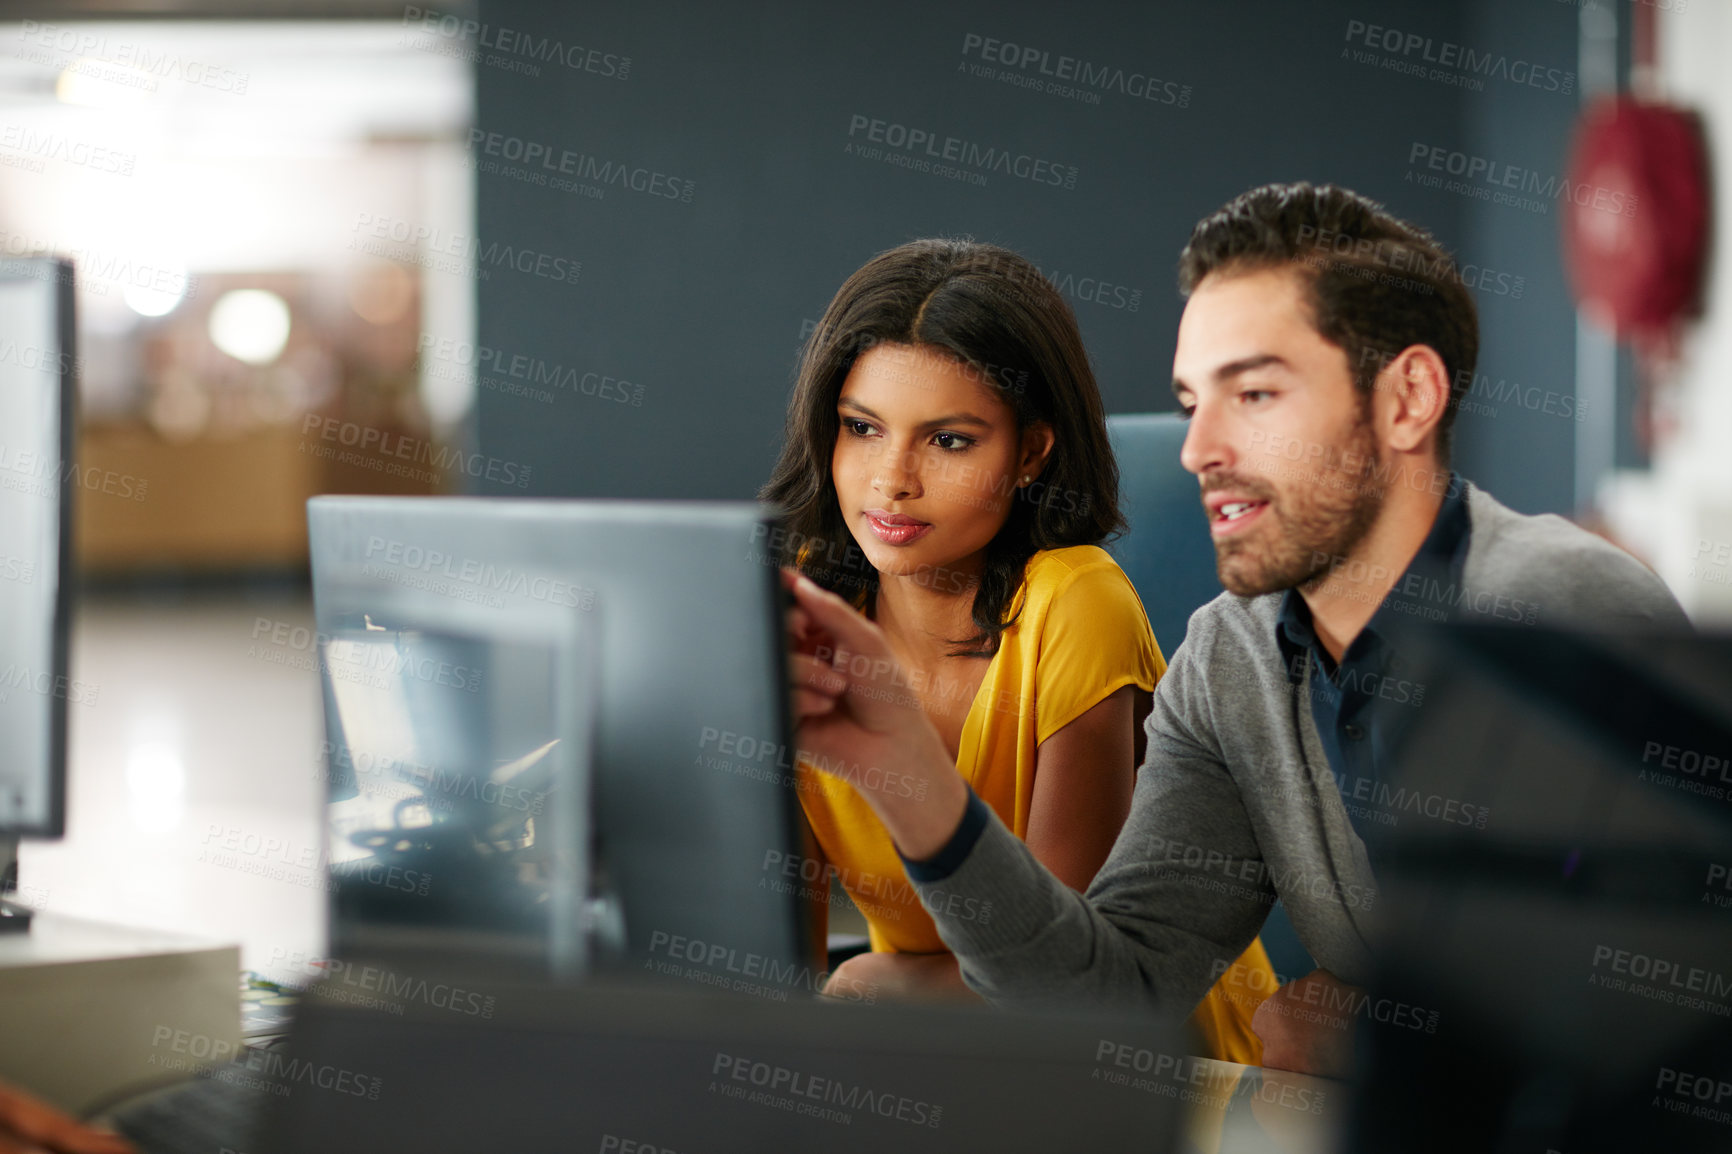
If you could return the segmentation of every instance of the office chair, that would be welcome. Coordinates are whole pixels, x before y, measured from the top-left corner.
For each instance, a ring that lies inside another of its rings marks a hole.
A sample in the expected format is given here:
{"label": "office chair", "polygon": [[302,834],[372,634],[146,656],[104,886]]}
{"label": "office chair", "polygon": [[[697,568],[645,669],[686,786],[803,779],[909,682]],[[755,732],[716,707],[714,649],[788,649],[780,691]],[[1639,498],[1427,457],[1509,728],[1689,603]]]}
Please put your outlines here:
{"label": "office chair", "polygon": [[1127,534],[1106,546],[1135,585],[1163,654],[1170,657],[1183,640],[1190,614],[1221,593],[1212,545],[1200,501],[1197,479],[1180,465],[1180,451],[1188,425],[1175,413],[1114,414],[1107,418],[1108,435],[1120,470],[1120,507],[1131,526]]}
{"label": "office chair", "polygon": [[[1183,640],[1190,614],[1222,592],[1196,478],[1182,467],[1179,456],[1188,425],[1175,412],[1108,415],[1108,434],[1120,471],[1120,507],[1131,527],[1124,536],[1106,545],[1138,591],[1161,651],[1170,659]],[[1283,979],[1301,977],[1316,967],[1300,942],[1283,906],[1277,901],[1260,934],[1275,970]]]}

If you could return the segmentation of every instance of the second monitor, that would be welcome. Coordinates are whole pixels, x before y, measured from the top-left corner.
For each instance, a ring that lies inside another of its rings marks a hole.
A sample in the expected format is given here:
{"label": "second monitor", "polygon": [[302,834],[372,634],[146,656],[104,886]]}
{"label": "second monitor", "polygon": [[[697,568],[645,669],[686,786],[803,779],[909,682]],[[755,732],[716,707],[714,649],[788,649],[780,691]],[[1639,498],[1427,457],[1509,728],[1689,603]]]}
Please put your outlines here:
{"label": "second monitor", "polygon": [[[591,955],[599,965],[720,986],[801,993],[817,984],[820,968],[801,899],[776,866],[803,853],[788,712],[780,585],[769,541],[770,513],[751,503],[322,497],[308,502],[317,626],[323,637],[394,626],[406,602],[441,597],[503,612],[550,606],[579,616],[595,638],[593,747]],[[326,712],[332,750],[332,800],[353,792],[339,711],[326,673]],[[350,954],[379,936],[339,900],[331,931],[333,953]]]}

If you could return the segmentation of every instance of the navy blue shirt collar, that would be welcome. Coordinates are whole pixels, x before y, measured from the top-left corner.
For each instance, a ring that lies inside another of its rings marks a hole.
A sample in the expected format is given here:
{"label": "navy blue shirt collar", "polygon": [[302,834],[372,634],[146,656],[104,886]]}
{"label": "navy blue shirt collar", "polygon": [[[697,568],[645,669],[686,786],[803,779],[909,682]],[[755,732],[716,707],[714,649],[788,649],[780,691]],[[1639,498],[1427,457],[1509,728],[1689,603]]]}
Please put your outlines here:
{"label": "navy blue shirt collar", "polygon": [[[1336,664],[1317,639],[1309,607],[1296,589],[1287,591],[1278,616],[1277,639],[1290,681],[1299,685],[1312,663],[1317,667],[1309,682],[1309,704],[1316,732],[1349,818],[1362,838],[1393,816],[1387,809],[1384,777],[1389,760],[1412,719],[1413,709],[1422,700],[1424,687],[1402,677],[1404,663],[1390,640],[1403,621],[1450,621],[1462,595],[1460,579],[1471,530],[1464,485],[1453,474],[1433,526],[1407,568]],[[1351,582],[1360,575],[1350,571],[1340,575]]]}

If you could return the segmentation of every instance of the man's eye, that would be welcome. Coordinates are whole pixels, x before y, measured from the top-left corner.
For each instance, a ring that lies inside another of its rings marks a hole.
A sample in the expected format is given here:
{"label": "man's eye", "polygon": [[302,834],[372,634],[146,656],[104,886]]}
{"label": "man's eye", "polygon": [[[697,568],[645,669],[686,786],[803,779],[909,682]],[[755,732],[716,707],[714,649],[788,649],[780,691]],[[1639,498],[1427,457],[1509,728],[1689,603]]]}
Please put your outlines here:
{"label": "man's eye", "polygon": [[1255,389],[1248,389],[1241,392],[1239,395],[1241,399],[1254,404],[1258,400],[1267,398],[1273,395],[1272,391]]}
{"label": "man's eye", "polygon": [[1178,412],[1182,420],[1188,421],[1192,419],[1195,413],[1196,409],[1195,405],[1181,405]]}

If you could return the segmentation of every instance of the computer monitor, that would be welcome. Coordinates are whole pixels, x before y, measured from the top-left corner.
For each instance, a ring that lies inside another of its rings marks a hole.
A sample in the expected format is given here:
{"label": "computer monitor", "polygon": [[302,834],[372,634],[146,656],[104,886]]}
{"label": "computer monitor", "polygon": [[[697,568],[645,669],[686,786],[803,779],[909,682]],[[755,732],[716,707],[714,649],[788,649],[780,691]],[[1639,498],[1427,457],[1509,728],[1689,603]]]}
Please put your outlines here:
{"label": "computer monitor", "polygon": [[1405,677],[1424,687],[1424,702],[1386,782],[1395,822],[1370,839],[1379,878],[1379,975],[1369,1003],[1353,1150],[1708,1151],[1732,1146],[1732,637],[1656,631],[1589,634],[1519,626],[1466,625],[1420,631]]}
{"label": "computer monitor", "polygon": [[[16,889],[16,850],[18,837],[59,837],[64,830],[67,703],[76,686],[68,674],[75,393],[73,272],[70,262],[51,258],[0,260],[0,525],[6,530],[0,536],[0,894]],[[0,899],[0,930],[26,928],[29,918],[26,908]]]}
{"label": "computer monitor", "polygon": [[[317,628],[329,637],[370,612],[388,620],[391,606],[407,589],[492,611],[554,606],[575,610],[594,626],[596,675],[591,856],[592,897],[587,910],[592,968],[715,986],[747,986],[783,997],[815,988],[821,976],[802,894],[779,866],[804,853],[789,726],[782,605],[768,510],[750,503],[447,498],[320,497],[308,502]],[[331,942],[338,953],[370,934],[366,911],[338,909]],[[333,798],[358,788],[333,765]],[[340,730],[347,720],[328,694],[326,719]]]}
{"label": "computer monitor", "polygon": [[[602,982],[579,987],[499,988],[493,1016],[453,1014],[415,1003],[396,1015],[313,994],[301,1005],[287,1049],[273,1063],[275,1071],[346,1070],[357,1089],[344,1095],[277,1077],[281,1094],[261,1094],[260,1146],[269,1154],[410,1149],[440,1154],[483,1150],[746,1154],[776,1151],[1045,1154],[1061,1151],[1139,1151],[1148,1154],[1216,1148],[1201,1141],[1181,1145],[1184,1112],[1222,1106],[1235,1089],[1237,1069],[1191,1059],[1178,1021],[1093,1007],[1058,1014],[960,1004],[773,1002],[716,995],[704,989]],[[1325,1095],[1272,1087],[1268,1107],[1301,1123]],[[1256,1149],[1297,1149],[1267,1140]]]}
{"label": "computer monitor", "polygon": [[395,961],[417,969],[515,970],[529,976],[568,978],[583,973],[587,941],[580,927],[587,886],[587,838],[595,694],[593,629],[580,609],[559,605],[485,607],[419,590],[346,585],[335,576],[321,589],[328,624],[318,637],[319,671],[329,715],[325,756],[339,784],[328,806],[325,870],[338,957]]}

